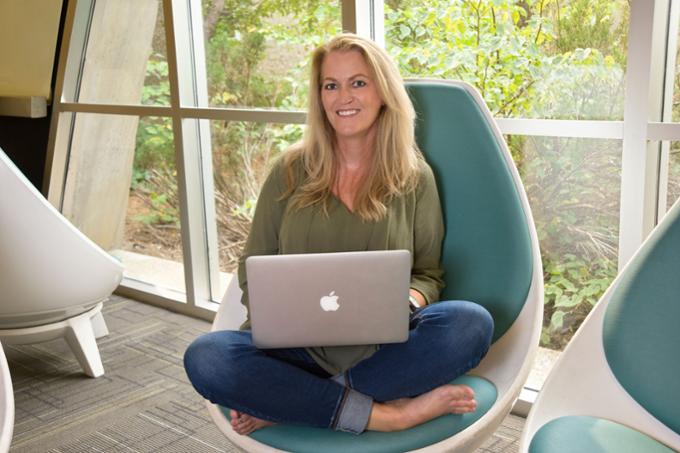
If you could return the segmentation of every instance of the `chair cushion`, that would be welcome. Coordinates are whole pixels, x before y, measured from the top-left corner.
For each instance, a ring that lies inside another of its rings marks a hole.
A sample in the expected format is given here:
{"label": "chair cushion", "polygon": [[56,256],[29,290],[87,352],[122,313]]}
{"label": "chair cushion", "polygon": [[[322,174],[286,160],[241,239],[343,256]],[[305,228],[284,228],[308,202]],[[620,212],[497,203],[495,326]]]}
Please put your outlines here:
{"label": "chair cushion", "polygon": [[440,195],[445,224],[445,235],[442,251],[442,263],[446,287],[440,296],[441,300],[466,300],[482,304],[491,314],[495,322],[494,341],[501,337],[514,322],[524,305],[531,283],[533,268],[531,239],[519,192],[507,162],[505,146],[495,134],[491,123],[473,96],[463,86],[448,83],[419,81],[407,82],[406,86],[417,113],[416,134],[418,144],[435,174]]}
{"label": "chair cushion", "polygon": [[[476,421],[489,410],[496,400],[497,395],[495,387],[488,380],[471,376],[463,376],[452,382],[456,384],[465,384],[474,389],[479,408],[473,413],[460,415],[446,415],[410,429],[391,433],[368,431],[358,435],[327,429],[286,425],[275,425],[258,430],[250,435],[254,440],[281,450],[299,453],[340,453],[353,452],[372,453],[408,451],[434,444],[450,437],[461,431]],[[229,418],[229,409],[221,408],[222,412]]]}
{"label": "chair cushion", "polygon": [[680,343],[680,330],[677,325],[680,318],[680,279],[677,274],[680,267],[680,203],[677,203],[666,216],[622,274],[620,282],[612,294],[605,316],[603,327],[603,342],[607,361],[617,379],[629,394],[651,414],[680,435],[680,411],[678,406],[680,398],[680,355],[677,350]]}
{"label": "chair cushion", "polygon": [[620,424],[607,420],[586,416],[569,416],[555,419],[540,428],[532,440],[529,447],[529,453],[641,453],[673,453],[674,451],[644,434]]}

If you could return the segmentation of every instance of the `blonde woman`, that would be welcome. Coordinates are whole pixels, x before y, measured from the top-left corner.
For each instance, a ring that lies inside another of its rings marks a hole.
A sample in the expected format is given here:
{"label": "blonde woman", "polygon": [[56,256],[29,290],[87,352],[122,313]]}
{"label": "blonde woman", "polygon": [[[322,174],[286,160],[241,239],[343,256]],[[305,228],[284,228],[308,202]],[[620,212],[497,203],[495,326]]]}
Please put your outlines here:
{"label": "blonde woman", "polygon": [[413,257],[410,296],[420,307],[411,315],[409,339],[406,343],[316,348],[298,348],[259,350],[252,344],[248,321],[240,331],[213,332],[195,340],[185,354],[185,369],[196,390],[210,401],[231,408],[231,423],[235,431],[244,435],[273,423],[301,424],[358,433],[365,430],[390,431],[406,429],[448,413],[465,413],[477,409],[473,390],[466,386],[448,383],[477,365],[490,346],[493,328],[492,318],[484,308],[468,301],[437,301],[443,285],[440,253],[443,236],[442,215],[434,175],[417,148],[414,138],[414,111],[396,67],[387,54],[372,41],[346,33],[321,46],[313,53],[307,126],[303,140],[289,149],[274,167],[261,189],[251,230],[239,267],[239,281],[244,294],[242,302],[247,306],[248,292],[243,261],[251,255],[409,249]]}

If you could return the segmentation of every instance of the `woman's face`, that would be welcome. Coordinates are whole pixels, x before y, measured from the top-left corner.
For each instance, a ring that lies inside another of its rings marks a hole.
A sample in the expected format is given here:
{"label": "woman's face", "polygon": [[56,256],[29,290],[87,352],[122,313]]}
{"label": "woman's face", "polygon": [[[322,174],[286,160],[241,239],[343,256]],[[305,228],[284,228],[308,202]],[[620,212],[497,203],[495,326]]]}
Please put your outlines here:
{"label": "woman's face", "polygon": [[357,49],[347,51],[331,51],[325,57],[321,67],[321,100],[326,115],[336,134],[336,138],[340,142],[347,139],[372,139],[375,129],[382,102],[370,70],[362,54]]}

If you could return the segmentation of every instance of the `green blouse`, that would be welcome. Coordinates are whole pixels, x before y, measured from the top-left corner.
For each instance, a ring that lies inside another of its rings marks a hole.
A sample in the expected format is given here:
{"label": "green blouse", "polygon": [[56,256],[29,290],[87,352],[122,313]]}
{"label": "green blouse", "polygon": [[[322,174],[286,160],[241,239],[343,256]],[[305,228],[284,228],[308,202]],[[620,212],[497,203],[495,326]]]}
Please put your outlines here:
{"label": "green blouse", "polygon": [[[242,303],[248,308],[248,294],[244,260],[250,255],[262,255],[405,249],[411,252],[413,262],[410,287],[420,292],[429,303],[437,301],[444,284],[442,279],[443,271],[440,266],[440,255],[444,229],[439,198],[432,169],[423,161],[420,170],[420,179],[416,190],[394,198],[388,205],[387,215],[379,222],[367,222],[351,212],[339,199],[332,197],[326,216],[319,205],[298,209],[288,209],[288,198],[281,200],[281,196],[286,190],[286,172],[280,159],[270,173],[262,187],[258,200],[249,236],[239,262],[238,274],[240,286],[243,291]],[[378,348],[377,344],[333,347],[315,347],[306,349],[321,367],[333,375],[343,372],[374,353]],[[245,329],[251,328],[249,318],[240,328]],[[299,165],[297,171],[298,177],[302,178],[303,170]]]}

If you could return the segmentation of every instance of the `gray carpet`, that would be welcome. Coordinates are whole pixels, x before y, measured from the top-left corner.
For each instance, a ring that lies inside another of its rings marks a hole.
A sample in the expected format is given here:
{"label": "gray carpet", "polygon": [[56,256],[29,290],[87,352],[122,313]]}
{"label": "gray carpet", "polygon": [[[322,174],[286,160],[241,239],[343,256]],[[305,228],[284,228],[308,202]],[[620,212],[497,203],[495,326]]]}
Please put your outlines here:
{"label": "gray carpet", "polygon": [[[209,418],[203,401],[188,383],[182,365],[183,352],[191,340],[209,329],[208,323],[114,295],[104,306],[104,315],[111,335],[97,340],[105,369],[105,375],[96,379],[86,378],[64,340],[25,346],[5,346],[14,385],[16,412],[11,453],[40,452],[63,453],[90,452],[224,452],[239,451],[218,431]],[[509,416],[495,434],[477,452],[510,453],[517,451],[517,441],[523,425],[523,418]]]}

